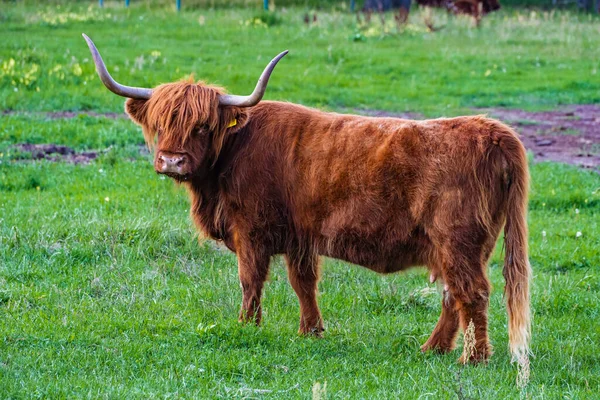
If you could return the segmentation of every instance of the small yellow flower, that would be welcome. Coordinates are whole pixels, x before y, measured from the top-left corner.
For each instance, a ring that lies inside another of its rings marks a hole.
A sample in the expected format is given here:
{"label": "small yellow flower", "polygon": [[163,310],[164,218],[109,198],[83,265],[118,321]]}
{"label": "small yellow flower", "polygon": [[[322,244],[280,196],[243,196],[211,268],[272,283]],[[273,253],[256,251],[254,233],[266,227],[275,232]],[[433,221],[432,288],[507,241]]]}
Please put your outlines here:
{"label": "small yellow flower", "polygon": [[76,76],[81,76],[82,72],[83,72],[81,66],[80,67],[79,63],[75,63],[73,67],[73,74]]}

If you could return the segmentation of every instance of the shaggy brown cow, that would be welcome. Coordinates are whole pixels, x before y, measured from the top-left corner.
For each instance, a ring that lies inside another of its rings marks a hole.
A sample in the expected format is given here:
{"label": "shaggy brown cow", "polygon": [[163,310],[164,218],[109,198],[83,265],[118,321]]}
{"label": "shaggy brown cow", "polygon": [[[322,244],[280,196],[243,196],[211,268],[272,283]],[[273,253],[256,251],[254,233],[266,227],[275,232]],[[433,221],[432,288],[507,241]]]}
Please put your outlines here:
{"label": "shaggy brown cow", "polygon": [[506,254],[504,267],[511,353],[521,361],[527,359],[530,332],[526,212],[528,185],[528,169],[525,151],[515,132],[500,122],[480,116],[418,121],[327,113],[294,104],[261,100],[271,71],[285,52],[276,57],[264,71],[253,94],[246,96],[226,95],[222,88],[187,81],[165,84],[150,90],[119,85],[109,75],[94,44],[86,37],[102,81],[112,91],[127,98],[126,111],[142,128],[147,144],[156,146],[154,168],[182,183],[190,193],[192,218],[199,229],[213,239],[223,241],[237,256],[243,297],[240,320],[261,322],[261,295],[272,255],[283,254],[287,262],[289,279],[300,301],[300,333],[320,335],[324,325],[316,300],[320,255],[333,257],[383,273],[391,273],[418,265],[428,266],[432,280],[441,279],[445,288],[440,320],[422,349],[448,352],[453,348],[459,328],[474,327],[475,348],[460,358],[462,362],[487,360],[491,353],[487,330],[487,313],[490,289],[485,267],[504,225]]}

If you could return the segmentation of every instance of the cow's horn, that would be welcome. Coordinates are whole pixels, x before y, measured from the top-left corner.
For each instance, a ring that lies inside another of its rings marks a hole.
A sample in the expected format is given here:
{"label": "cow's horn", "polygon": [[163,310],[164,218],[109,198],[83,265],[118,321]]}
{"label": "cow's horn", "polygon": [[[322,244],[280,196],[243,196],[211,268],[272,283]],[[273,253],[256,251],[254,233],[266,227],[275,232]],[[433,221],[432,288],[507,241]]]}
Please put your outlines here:
{"label": "cow's horn", "polygon": [[259,103],[265,92],[271,73],[281,58],[282,58],[289,52],[287,50],[274,57],[266,67],[261,75],[253,92],[253,93],[247,96],[229,95],[221,95],[219,98],[220,105],[225,106],[250,107]]}
{"label": "cow's horn", "polygon": [[112,78],[107,69],[98,50],[90,38],[86,35],[82,34],[88,45],[93,57],[97,72],[101,80],[110,91],[118,95],[129,98],[138,99],[149,99],[152,94],[152,89],[133,87],[122,85],[117,82]]}

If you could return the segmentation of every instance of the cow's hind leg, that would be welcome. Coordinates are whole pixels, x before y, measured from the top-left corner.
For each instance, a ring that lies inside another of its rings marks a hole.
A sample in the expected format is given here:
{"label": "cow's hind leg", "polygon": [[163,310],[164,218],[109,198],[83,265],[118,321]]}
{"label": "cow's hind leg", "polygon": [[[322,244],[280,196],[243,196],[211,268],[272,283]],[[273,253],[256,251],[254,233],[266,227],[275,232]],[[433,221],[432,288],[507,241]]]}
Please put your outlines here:
{"label": "cow's hind leg", "polygon": [[[490,285],[486,273],[487,250],[482,242],[477,243],[469,242],[465,236],[458,234],[457,239],[462,236],[463,240],[455,242],[453,246],[447,250],[446,257],[450,262],[444,264],[443,276],[449,291],[455,302],[458,312],[460,325],[463,330],[465,340],[463,354],[459,360],[462,363],[487,361],[492,353],[492,348],[489,342],[488,333],[488,312]],[[474,231],[472,229],[468,234],[473,235]]]}
{"label": "cow's hind leg", "polygon": [[460,325],[464,333],[464,348],[463,353],[459,361],[462,363],[473,362],[487,361],[492,353],[492,348],[489,342],[488,333],[488,313],[490,285],[480,263],[473,263],[469,270],[463,270],[449,271],[448,276],[448,284],[450,292],[456,300],[459,316]]}
{"label": "cow's hind leg", "polygon": [[422,351],[427,351],[431,350],[441,353],[447,353],[454,349],[455,345],[455,342],[459,327],[459,314],[454,297],[451,295],[449,290],[444,290],[442,297],[442,311],[437,324],[429,338],[425,344],[421,348]]}
{"label": "cow's hind leg", "polygon": [[285,256],[288,269],[288,275],[290,283],[297,295],[300,303],[300,324],[299,333],[304,334],[311,334],[320,337],[324,329],[321,314],[319,310],[316,297],[317,293],[317,285],[319,277],[319,260],[318,255],[309,252],[299,255],[291,255],[289,254]]}

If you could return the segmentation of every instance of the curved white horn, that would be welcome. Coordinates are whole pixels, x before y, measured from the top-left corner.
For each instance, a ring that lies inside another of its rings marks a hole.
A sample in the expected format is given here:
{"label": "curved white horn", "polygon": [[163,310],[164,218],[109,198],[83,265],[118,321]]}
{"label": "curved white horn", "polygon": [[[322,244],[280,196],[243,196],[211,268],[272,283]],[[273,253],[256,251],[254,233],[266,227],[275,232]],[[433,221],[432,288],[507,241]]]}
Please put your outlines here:
{"label": "curved white horn", "polygon": [[281,58],[288,54],[288,50],[287,50],[274,57],[266,67],[261,75],[253,92],[249,96],[227,95],[221,95],[219,98],[220,105],[225,106],[250,107],[259,103],[265,92],[271,73]]}
{"label": "curved white horn", "polygon": [[82,34],[88,45],[93,57],[97,72],[101,80],[110,91],[120,96],[136,99],[149,99],[152,94],[152,89],[127,86],[120,84],[113,79],[109,73],[104,63],[100,54],[91,39],[87,35]]}

